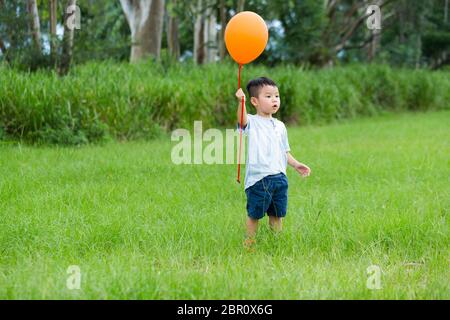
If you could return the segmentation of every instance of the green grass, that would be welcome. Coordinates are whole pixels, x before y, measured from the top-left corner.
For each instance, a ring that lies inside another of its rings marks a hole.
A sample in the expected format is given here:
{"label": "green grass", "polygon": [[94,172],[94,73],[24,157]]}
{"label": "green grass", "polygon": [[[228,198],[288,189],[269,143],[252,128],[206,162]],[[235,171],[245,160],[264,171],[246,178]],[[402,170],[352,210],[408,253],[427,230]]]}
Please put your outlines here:
{"label": "green grass", "polygon": [[[108,143],[104,145],[87,145],[80,147],[38,147],[0,143],[0,298],[5,299],[155,299],[181,298],[226,299],[316,299],[331,298],[382,299],[450,299],[450,243],[449,239],[450,179],[450,111],[431,113],[401,114],[349,121],[339,124],[288,129],[292,154],[312,167],[312,176],[304,180],[288,167],[289,189],[288,213],[282,234],[274,234],[267,228],[267,218],[263,219],[257,238],[256,253],[246,253],[242,246],[246,213],[243,186],[236,183],[236,165],[172,165],[170,160],[171,142],[162,138],[148,142]],[[66,284],[68,265],[79,265],[82,274],[80,290],[67,290]],[[382,270],[380,290],[368,290],[366,268],[377,264]]]}
{"label": "green grass", "polygon": [[[41,70],[34,73],[19,72],[15,69],[0,67],[0,140],[5,136],[36,143],[75,145],[106,140],[110,137],[125,140],[151,139],[179,127],[190,127],[194,120],[201,119],[206,126],[227,127],[234,123],[236,106],[237,65],[232,63],[211,64],[200,66],[189,64],[176,64],[166,67],[158,63],[146,63],[134,64],[105,61],[76,66],[67,77],[58,77],[56,73]],[[284,122],[301,125],[330,123],[344,119],[378,115],[389,112],[450,110],[450,78],[447,72],[439,71],[400,69],[376,64],[356,65],[316,70],[307,70],[289,65],[270,68],[259,65],[248,65],[242,71],[242,87],[246,85],[249,80],[261,76],[268,76],[278,84],[282,103],[279,115]]]}

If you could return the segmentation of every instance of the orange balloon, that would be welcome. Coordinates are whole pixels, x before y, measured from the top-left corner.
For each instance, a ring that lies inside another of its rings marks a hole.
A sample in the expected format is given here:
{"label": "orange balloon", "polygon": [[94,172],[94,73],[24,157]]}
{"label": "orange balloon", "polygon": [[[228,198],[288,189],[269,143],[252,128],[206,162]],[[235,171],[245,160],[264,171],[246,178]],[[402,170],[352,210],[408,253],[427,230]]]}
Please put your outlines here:
{"label": "orange balloon", "polygon": [[225,30],[225,41],[228,52],[235,61],[240,64],[246,64],[256,59],[264,50],[268,40],[268,29],[264,20],[256,13],[249,11],[243,11],[232,17],[232,18],[228,23]]}

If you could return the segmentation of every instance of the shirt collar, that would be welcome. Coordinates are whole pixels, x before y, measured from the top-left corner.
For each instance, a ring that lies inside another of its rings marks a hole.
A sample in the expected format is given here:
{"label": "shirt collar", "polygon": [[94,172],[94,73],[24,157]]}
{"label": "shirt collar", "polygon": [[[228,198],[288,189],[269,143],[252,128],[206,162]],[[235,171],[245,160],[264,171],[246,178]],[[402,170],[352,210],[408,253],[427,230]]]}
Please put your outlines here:
{"label": "shirt collar", "polygon": [[256,114],[257,117],[266,121],[269,121],[274,122],[274,118],[272,117],[269,118],[263,117],[258,114]]}

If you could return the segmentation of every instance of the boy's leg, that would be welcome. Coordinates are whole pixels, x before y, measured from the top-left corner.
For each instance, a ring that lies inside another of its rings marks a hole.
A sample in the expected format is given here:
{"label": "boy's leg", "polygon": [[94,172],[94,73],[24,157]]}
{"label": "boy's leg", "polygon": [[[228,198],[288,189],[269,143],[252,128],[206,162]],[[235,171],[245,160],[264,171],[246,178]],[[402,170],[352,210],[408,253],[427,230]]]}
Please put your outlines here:
{"label": "boy's leg", "polygon": [[255,238],[258,226],[259,219],[263,218],[269,204],[266,198],[268,197],[266,193],[267,191],[264,182],[265,177],[245,190],[247,197],[247,212],[248,214],[246,224],[247,230],[246,239],[244,242],[244,246],[248,249],[253,250],[253,247],[256,242]]}
{"label": "boy's leg", "polygon": [[247,233],[246,238],[244,241],[244,246],[247,250],[252,251],[254,251],[254,246],[256,242],[255,238],[257,229],[258,227],[258,220],[247,217],[247,223],[246,221],[247,229]]}
{"label": "boy's leg", "polygon": [[281,174],[272,179],[272,186],[274,189],[271,199],[272,200],[270,204],[267,212],[269,216],[269,224],[272,230],[277,231],[282,231],[282,218],[285,217],[287,209],[288,184],[287,177],[283,174]]}
{"label": "boy's leg", "polygon": [[281,231],[282,229],[282,218],[280,217],[273,216],[269,216],[269,224],[272,230],[277,231]]}
{"label": "boy's leg", "polygon": [[256,234],[258,226],[258,220],[250,217],[247,217],[247,223],[246,221],[247,231],[247,238],[254,238]]}

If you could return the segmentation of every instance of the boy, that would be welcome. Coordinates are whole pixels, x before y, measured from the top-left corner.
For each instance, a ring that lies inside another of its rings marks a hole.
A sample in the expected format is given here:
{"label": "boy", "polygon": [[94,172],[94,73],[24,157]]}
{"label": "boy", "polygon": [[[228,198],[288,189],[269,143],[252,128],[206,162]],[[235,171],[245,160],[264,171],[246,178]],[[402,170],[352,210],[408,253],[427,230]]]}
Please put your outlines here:
{"label": "boy", "polygon": [[[243,133],[248,136],[245,182],[245,190],[247,198],[247,237],[243,245],[250,249],[254,243],[259,219],[263,218],[267,211],[269,218],[269,226],[276,231],[282,231],[282,218],[286,216],[288,182],[286,174],[287,163],[304,177],[309,176],[311,171],[308,166],[297,161],[290,153],[286,127],[284,123],[272,117],[280,108],[280,99],[277,85],[270,79],[262,77],[250,81],[247,86],[251,104],[256,108],[256,115],[247,114],[245,104],[242,121]],[[245,95],[240,88],[236,93],[239,103],[237,114],[238,123],[237,127],[239,131],[242,109],[241,102],[242,96],[245,100]]]}

